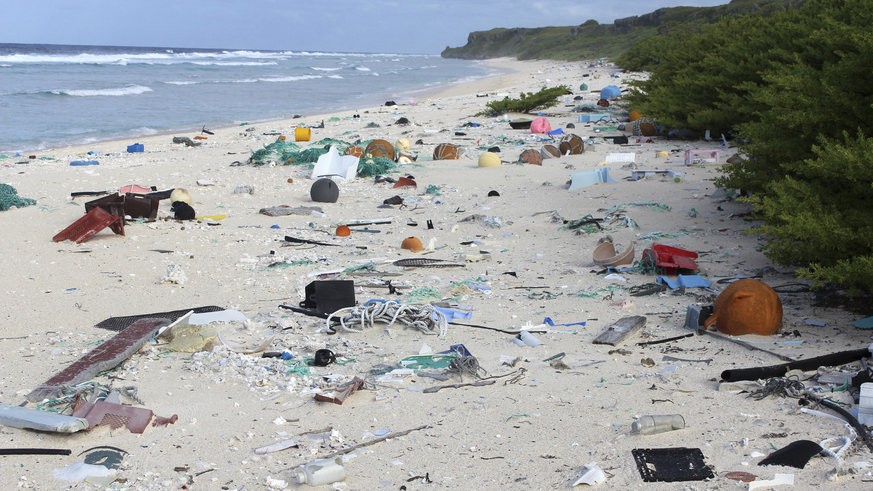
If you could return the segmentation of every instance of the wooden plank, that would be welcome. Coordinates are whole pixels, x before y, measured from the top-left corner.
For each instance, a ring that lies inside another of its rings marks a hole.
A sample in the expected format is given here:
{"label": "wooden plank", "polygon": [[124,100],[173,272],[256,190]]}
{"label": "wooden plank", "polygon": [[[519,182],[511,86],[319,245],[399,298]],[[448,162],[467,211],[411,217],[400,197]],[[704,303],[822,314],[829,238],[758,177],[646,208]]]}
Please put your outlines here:
{"label": "wooden plank", "polygon": [[615,346],[623,341],[624,339],[640,330],[645,325],[646,319],[644,316],[631,316],[622,318],[611,325],[598,336],[593,342],[595,344],[606,344]]}

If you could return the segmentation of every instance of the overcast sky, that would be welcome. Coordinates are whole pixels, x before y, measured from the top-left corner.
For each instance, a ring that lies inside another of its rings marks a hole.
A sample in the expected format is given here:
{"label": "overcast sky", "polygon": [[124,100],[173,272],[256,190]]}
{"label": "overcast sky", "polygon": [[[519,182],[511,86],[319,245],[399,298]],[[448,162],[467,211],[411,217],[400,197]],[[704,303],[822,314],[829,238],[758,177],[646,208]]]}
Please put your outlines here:
{"label": "overcast sky", "polygon": [[672,6],[710,6],[730,3],[725,0],[327,0],[316,1],[294,0],[0,0],[0,43],[69,44],[207,48],[220,48],[436,54],[447,46],[464,46],[469,32],[501,27],[534,27],[578,25],[590,19],[603,23]]}

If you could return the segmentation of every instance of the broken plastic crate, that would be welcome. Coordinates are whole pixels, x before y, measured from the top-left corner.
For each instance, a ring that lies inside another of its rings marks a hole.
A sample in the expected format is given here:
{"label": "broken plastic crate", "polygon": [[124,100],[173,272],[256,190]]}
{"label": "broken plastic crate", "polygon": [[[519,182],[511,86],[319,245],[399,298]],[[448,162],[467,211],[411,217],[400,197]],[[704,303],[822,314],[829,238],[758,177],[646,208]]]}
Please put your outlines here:
{"label": "broken plastic crate", "polygon": [[651,248],[644,250],[641,261],[644,266],[653,267],[658,273],[669,275],[675,275],[681,273],[695,273],[698,267],[694,260],[698,257],[698,253],[679,248],[662,244],[653,244]]}
{"label": "broken plastic crate", "polygon": [[108,226],[123,220],[123,219],[106,211],[99,206],[94,208],[53,237],[53,242],[59,242],[65,240],[71,240],[77,243],[81,243],[89,239]]}
{"label": "broken plastic crate", "polygon": [[85,203],[85,209],[87,213],[97,206],[108,212],[120,218],[120,220],[114,222],[109,226],[117,235],[124,235],[125,198],[117,193],[111,194]]}

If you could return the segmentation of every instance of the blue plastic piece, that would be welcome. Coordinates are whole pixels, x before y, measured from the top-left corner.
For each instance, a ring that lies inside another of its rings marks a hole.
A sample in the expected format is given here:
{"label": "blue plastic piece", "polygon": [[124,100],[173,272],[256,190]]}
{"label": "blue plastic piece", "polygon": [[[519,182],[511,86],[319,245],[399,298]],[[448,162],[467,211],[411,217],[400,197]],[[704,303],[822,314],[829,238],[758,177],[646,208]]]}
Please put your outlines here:
{"label": "blue plastic piece", "polygon": [[543,321],[543,323],[553,327],[558,326],[585,326],[587,321],[583,321],[572,323],[555,324],[553,320],[549,317],[545,317]]}
{"label": "blue plastic piece", "polygon": [[703,288],[707,288],[713,285],[711,281],[699,275],[679,275],[675,278],[667,276],[658,276],[655,281],[660,284],[665,284],[672,289],[676,289],[681,287],[690,288],[698,287]]}
{"label": "blue plastic piece", "polygon": [[75,161],[71,161],[70,164],[72,166],[84,166],[95,165],[99,165],[99,162],[96,160],[77,160]]}
{"label": "blue plastic piece", "polygon": [[140,153],[144,152],[144,145],[139,143],[138,143],[127,146],[127,152],[130,153]]}
{"label": "blue plastic piece", "polygon": [[436,306],[434,304],[433,308],[438,311],[442,313],[446,316],[448,322],[450,323],[456,320],[470,320],[472,317],[472,312]]}

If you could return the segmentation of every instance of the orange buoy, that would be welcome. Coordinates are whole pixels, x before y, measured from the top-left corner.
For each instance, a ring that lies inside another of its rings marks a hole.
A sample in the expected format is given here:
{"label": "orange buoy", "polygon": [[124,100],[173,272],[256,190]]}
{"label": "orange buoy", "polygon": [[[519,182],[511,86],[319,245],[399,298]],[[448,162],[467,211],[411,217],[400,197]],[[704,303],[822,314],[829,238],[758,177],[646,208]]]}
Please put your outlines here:
{"label": "orange buoy", "polygon": [[345,237],[350,236],[350,228],[346,225],[340,225],[336,228],[335,232],[335,235],[341,237]]}
{"label": "orange buoy", "polygon": [[424,248],[422,243],[419,237],[411,236],[404,239],[401,244],[401,248],[416,253],[422,251]]}
{"label": "orange buoy", "polygon": [[534,165],[538,165],[541,166],[543,158],[540,152],[532,149],[527,149],[521,153],[519,157],[519,161],[522,162]]}
{"label": "orange buoy", "polygon": [[449,143],[443,143],[436,146],[433,153],[433,160],[455,160],[459,159],[460,155],[459,149],[456,145]]}
{"label": "orange buoy", "polygon": [[345,149],[344,154],[347,155],[358,157],[358,158],[363,157],[364,153],[364,149],[360,147],[356,146],[350,146]]}
{"label": "orange buoy", "polygon": [[383,139],[377,139],[370,142],[364,150],[364,154],[374,157],[382,157],[394,161],[395,159],[395,150],[393,145],[389,142]]}
{"label": "orange buoy", "polygon": [[770,286],[763,282],[752,278],[738,280],[732,283],[719,294],[716,300],[712,316],[707,319],[704,324],[707,328],[714,324],[718,331],[731,335],[757,334],[762,335],[774,335],[778,332],[782,324],[783,311],[781,301],[776,293]]}
{"label": "orange buoy", "polygon": [[413,178],[407,177],[400,177],[397,181],[393,186],[393,188],[399,188],[408,187],[417,188],[417,184]]}

